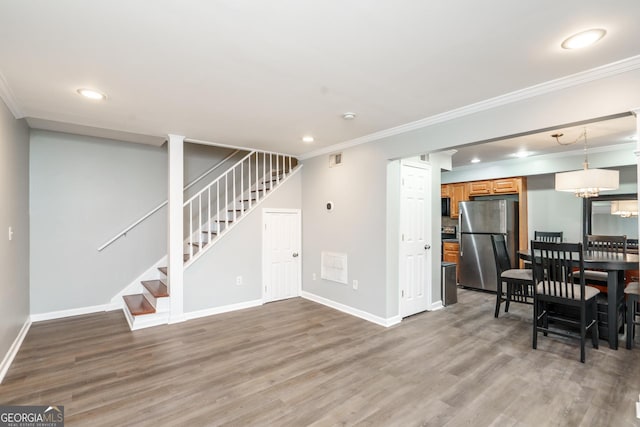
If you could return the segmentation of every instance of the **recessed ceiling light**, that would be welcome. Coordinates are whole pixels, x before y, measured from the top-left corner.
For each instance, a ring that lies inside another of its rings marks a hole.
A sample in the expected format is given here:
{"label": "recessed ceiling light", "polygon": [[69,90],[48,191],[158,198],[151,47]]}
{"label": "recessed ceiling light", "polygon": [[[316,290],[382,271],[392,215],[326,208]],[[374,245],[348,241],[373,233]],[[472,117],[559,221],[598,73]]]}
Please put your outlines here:
{"label": "recessed ceiling light", "polygon": [[513,156],[520,158],[524,158],[529,156],[533,154],[532,152],[525,151],[524,149],[513,154]]}
{"label": "recessed ceiling light", "polygon": [[347,120],[351,120],[355,119],[356,115],[355,113],[351,112],[347,112],[343,114],[343,119]]}
{"label": "recessed ceiling light", "polygon": [[82,88],[77,90],[77,93],[87,98],[95,100],[102,100],[106,99],[106,95],[98,91],[92,89]]}
{"label": "recessed ceiling light", "polygon": [[474,158],[469,162],[474,163],[479,163],[481,160],[478,158]]}
{"label": "recessed ceiling light", "polygon": [[561,45],[565,49],[578,49],[586,47],[592,45],[605,36],[607,30],[601,29],[591,29],[573,35],[564,40]]}
{"label": "recessed ceiling light", "polygon": [[306,143],[310,143],[314,142],[314,137],[310,136],[304,136],[302,139],[302,141]]}

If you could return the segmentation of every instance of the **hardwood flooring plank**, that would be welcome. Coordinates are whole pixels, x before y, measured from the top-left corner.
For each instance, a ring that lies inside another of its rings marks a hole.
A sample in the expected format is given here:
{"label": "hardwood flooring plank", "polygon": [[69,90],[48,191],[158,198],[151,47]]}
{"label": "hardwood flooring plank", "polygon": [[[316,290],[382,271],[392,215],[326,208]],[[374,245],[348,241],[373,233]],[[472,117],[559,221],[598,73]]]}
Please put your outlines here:
{"label": "hardwood flooring plank", "polygon": [[[0,404],[65,404],[66,425],[122,425],[151,426],[166,425],[319,426],[332,425],[393,426],[538,426],[542,425],[639,426],[633,407],[640,391],[640,349],[612,351],[603,340],[599,349],[587,348],[587,364],[578,363],[579,350],[577,342],[555,337],[539,337],[539,350],[531,350],[531,307],[513,304],[509,312],[493,318],[495,295],[460,289],[457,304],[438,311],[415,315],[388,329],[300,298],[296,298],[186,322],[130,332],[121,312],[100,313],[33,324],[0,389]],[[550,389],[560,397],[551,399]]]}

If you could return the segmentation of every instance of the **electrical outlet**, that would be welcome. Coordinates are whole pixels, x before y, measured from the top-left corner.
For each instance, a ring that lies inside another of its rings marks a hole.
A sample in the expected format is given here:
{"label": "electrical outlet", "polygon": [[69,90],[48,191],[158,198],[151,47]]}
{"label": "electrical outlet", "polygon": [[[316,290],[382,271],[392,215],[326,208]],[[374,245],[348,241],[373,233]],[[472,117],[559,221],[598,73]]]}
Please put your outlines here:
{"label": "electrical outlet", "polygon": [[354,290],[357,290],[359,285],[358,280],[355,280],[355,278],[352,282],[352,286]]}
{"label": "electrical outlet", "polygon": [[242,285],[243,282],[242,277],[243,276],[237,276],[236,279],[236,285],[238,286]]}
{"label": "electrical outlet", "polygon": [[8,229],[8,240],[11,241],[13,236],[13,231],[11,226],[9,226]]}
{"label": "electrical outlet", "polygon": [[312,280],[315,281],[317,280],[317,276],[316,273],[312,273]]}

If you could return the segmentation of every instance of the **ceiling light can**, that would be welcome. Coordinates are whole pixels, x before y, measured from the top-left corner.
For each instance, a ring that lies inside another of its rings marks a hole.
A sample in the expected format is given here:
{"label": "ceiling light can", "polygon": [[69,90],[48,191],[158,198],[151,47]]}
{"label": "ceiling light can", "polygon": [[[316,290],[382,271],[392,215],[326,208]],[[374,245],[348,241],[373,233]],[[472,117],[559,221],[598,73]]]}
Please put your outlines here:
{"label": "ceiling light can", "polygon": [[348,112],[344,113],[343,116],[342,116],[344,120],[351,120],[355,119],[356,115],[355,113],[351,112]]}
{"label": "ceiling light can", "polygon": [[606,35],[606,29],[597,28],[595,29],[591,29],[580,32],[571,36],[566,39],[561,43],[561,47],[565,49],[578,49],[590,46],[592,45],[601,39]]}
{"label": "ceiling light can", "polygon": [[99,91],[92,89],[85,88],[81,88],[77,90],[77,93],[87,98],[94,100],[102,100],[106,99],[106,95],[103,93]]}
{"label": "ceiling light can", "polygon": [[314,137],[309,135],[305,136],[303,136],[302,141],[306,143],[310,143],[314,142]]}

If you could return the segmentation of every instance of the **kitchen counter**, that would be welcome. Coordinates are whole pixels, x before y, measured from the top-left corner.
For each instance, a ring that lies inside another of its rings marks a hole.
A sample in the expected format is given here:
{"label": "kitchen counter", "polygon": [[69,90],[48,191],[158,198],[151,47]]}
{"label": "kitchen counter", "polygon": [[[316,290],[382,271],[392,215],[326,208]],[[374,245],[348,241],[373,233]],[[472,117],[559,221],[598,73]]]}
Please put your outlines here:
{"label": "kitchen counter", "polygon": [[445,243],[459,243],[459,240],[457,239],[442,239],[442,242]]}

